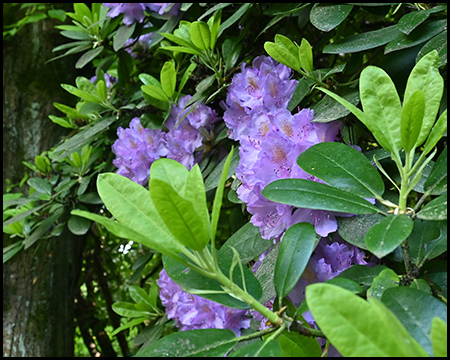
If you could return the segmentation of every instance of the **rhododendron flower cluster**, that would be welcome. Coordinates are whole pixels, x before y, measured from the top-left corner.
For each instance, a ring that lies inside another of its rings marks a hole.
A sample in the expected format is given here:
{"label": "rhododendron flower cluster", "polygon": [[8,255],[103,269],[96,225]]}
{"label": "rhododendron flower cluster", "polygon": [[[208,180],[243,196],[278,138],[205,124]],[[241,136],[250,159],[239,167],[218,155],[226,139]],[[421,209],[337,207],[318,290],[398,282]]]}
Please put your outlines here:
{"label": "rhododendron flower cluster", "polygon": [[173,106],[170,116],[165,124],[169,131],[165,132],[159,129],[152,130],[142,127],[139,118],[133,118],[130,123],[130,127],[125,129],[120,126],[117,131],[118,138],[112,146],[112,150],[116,157],[112,163],[118,168],[117,173],[126,177],[142,185],[147,185],[151,164],[162,156],[181,162],[189,171],[196,162],[195,155],[199,156],[201,152],[193,153],[202,146],[203,137],[202,132],[210,132],[212,124],[219,119],[213,109],[201,103],[194,108],[190,105],[184,109],[191,97],[191,95],[180,98],[178,106]]}
{"label": "rhododendron flower cluster", "polygon": [[232,330],[239,337],[242,329],[246,329],[250,327],[250,317],[246,316],[248,310],[233,309],[196,295],[187,293],[167,275],[166,271],[163,269],[157,282],[160,289],[160,297],[163,305],[166,309],[166,313],[169,319],[174,319],[176,325],[180,330],[207,329],[211,328]]}
{"label": "rhododendron flower cluster", "polygon": [[179,10],[181,6],[181,3],[103,3],[105,6],[111,8],[107,15],[113,18],[118,16],[124,13],[123,23],[126,25],[132,25],[136,20],[139,24],[144,20],[145,16],[145,9],[158,13],[159,15],[163,15],[163,14],[168,16],[177,15]]}
{"label": "rhododendron flower cluster", "polygon": [[309,109],[304,109],[293,115],[286,108],[298,82],[291,79],[291,69],[266,56],[261,56],[254,59],[251,68],[244,63],[241,68],[241,72],[234,76],[228,90],[224,120],[229,130],[229,137],[239,141],[240,163],[236,170],[236,177],[242,181],[242,185],[237,189],[238,198],[247,204],[247,209],[252,215],[251,222],[260,229],[262,237],[266,239],[278,239],[288,227],[299,222],[308,222],[314,225],[318,235],[325,236],[337,230],[337,224],[333,214],[318,210],[300,209],[295,210],[292,206],[277,203],[267,200],[261,193],[265,186],[275,180],[285,178],[301,178],[319,181],[302,170],[297,164],[298,155],[316,143],[327,141],[334,142],[342,124],[338,122],[324,123],[313,123],[314,112]]}

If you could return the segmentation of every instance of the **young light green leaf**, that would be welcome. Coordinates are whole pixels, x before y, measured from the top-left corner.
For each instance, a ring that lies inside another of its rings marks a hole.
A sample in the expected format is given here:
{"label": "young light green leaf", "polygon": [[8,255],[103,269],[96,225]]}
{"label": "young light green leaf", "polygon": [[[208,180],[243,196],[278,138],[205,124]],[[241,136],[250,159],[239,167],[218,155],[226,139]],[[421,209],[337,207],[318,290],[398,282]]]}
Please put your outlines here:
{"label": "young light green leaf", "polygon": [[447,358],[447,345],[448,341],[447,334],[447,324],[442,319],[435,317],[432,322],[431,332],[431,336],[433,355],[436,357],[442,357]]}
{"label": "young light green leaf", "polygon": [[311,337],[303,336],[298,333],[294,331],[289,331],[285,330],[275,341],[279,343],[281,347],[282,352],[281,357],[320,357],[322,354],[321,348],[316,338]]}
{"label": "young light green leaf", "polygon": [[209,49],[211,44],[211,35],[210,30],[208,26],[205,22],[201,21],[196,21],[191,24],[190,29],[190,36],[192,41],[195,46],[202,50]]}
{"label": "young light green leaf", "polygon": [[438,119],[436,123],[433,127],[425,143],[423,151],[424,155],[428,154],[434,147],[437,143],[440,140],[447,130],[447,108],[441,115]]}
{"label": "young light green leaf", "polygon": [[301,70],[300,69],[300,62],[298,56],[294,55],[285,47],[281,45],[270,42],[265,42],[264,47],[265,51],[275,60],[297,71]]}
{"label": "young light green leaf", "polygon": [[369,251],[370,251],[379,258],[383,257],[395,250],[409,235],[413,228],[413,222],[409,216],[401,214],[397,215],[389,215],[369,229],[365,237],[365,243]]}
{"label": "young light green leaf", "polygon": [[164,158],[156,160],[151,166],[150,171],[150,178],[162,180],[172,187],[176,192],[182,196],[184,196],[184,191],[185,187],[189,174],[189,172],[185,166],[178,162],[172,159]]}
{"label": "young light green leaf", "polygon": [[303,38],[301,42],[301,44],[298,50],[299,58],[301,66],[305,71],[312,71],[314,70],[313,61],[313,57],[312,48],[308,41],[304,38]]}
{"label": "young light green leaf", "polygon": [[137,317],[137,318],[150,315],[150,312],[137,309],[135,304],[128,302],[115,302],[111,306],[114,312],[115,312],[119,315],[125,317]]}
{"label": "young light green leaf", "polygon": [[407,103],[405,103],[402,109],[401,120],[401,141],[402,145],[406,152],[408,152],[413,148],[417,146],[417,141],[420,132],[425,111],[425,96],[421,90],[417,90],[409,99]]}
{"label": "young light green leaf", "polygon": [[[400,126],[402,109],[399,96],[393,82],[386,72],[380,68],[373,66],[368,66],[362,71],[360,79],[360,92],[361,102],[363,110],[371,124],[375,124],[385,135],[391,148],[387,149],[396,154],[401,147],[401,139]],[[377,133],[373,135],[377,138]]]}
{"label": "young light green leaf", "polygon": [[377,208],[366,200],[358,196],[331,186],[313,181],[302,179],[281,179],[268,184],[262,192],[263,196],[270,200],[298,207],[305,208],[334,211],[357,214],[378,213],[379,211]]}
{"label": "young light green leaf", "polygon": [[214,50],[218,37],[221,19],[222,9],[219,9],[208,21],[208,25],[210,29],[211,38],[210,49]]}
{"label": "young light green leaf", "polygon": [[297,160],[298,165],[306,172],[322,180],[328,184],[335,187],[358,195],[364,198],[371,198],[381,196],[384,192],[384,183],[379,173],[366,157],[357,150],[345,144],[333,142],[323,142],[315,145],[309,148],[300,155]]}
{"label": "young light green leaf", "polygon": [[295,44],[288,38],[287,37],[280,34],[276,34],[274,38],[275,45],[276,44],[277,44],[287,49],[293,56],[297,56],[299,47]]}
{"label": "young light green leaf", "polygon": [[169,99],[167,95],[163,89],[153,85],[142,85],[141,88],[143,92],[158,100],[159,100],[163,101],[168,103]]}
{"label": "young light green leaf", "polygon": [[290,227],[286,232],[280,246],[275,268],[274,281],[275,288],[277,295],[281,298],[285,297],[294,287],[298,282],[313,252],[315,243],[316,235],[314,227],[308,223],[299,223]]}
{"label": "young light green leaf", "polygon": [[100,99],[104,101],[107,99],[107,89],[104,80],[99,80],[97,84],[97,92]]}
{"label": "young light green leaf", "polygon": [[432,319],[436,317],[444,321],[447,319],[447,306],[442,302],[435,298],[431,295],[419,290],[403,286],[387,289],[383,294],[381,300],[400,321],[408,332],[423,348],[432,357],[432,346],[431,335]]}
{"label": "young light green leaf", "polygon": [[135,356],[144,357],[201,357],[205,356],[216,357],[224,357],[236,344],[236,336],[231,330],[223,329],[199,329],[195,330],[184,331],[171,334],[160,339],[147,347],[142,347]]}
{"label": "young light green leaf", "polygon": [[342,356],[349,357],[406,357],[427,356],[426,352],[419,345],[409,334],[396,317],[380,302],[374,299],[365,300],[349,291],[334,285],[323,283],[306,286],[306,300],[309,308],[315,320],[328,339],[336,348]]}
{"label": "young light green leaf", "polygon": [[175,66],[173,61],[168,61],[166,62],[165,62],[161,70],[160,74],[161,86],[168,98],[172,98],[174,93],[175,93],[176,81],[176,73]]}
{"label": "young light green leaf", "polygon": [[439,59],[438,51],[433,50],[422,58],[419,61],[414,67],[409,76],[404,95],[404,104],[408,103],[409,99],[417,90],[421,90],[425,95],[425,112],[419,136],[416,143],[418,147],[425,141],[435,121],[439,109],[444,87],[444,81],[437,66]]}
{"label": "young light green leaf", "polygon": [[425,220],[447,220],[447,194],[444,194],[432,200],[420,210],[417,214],[417,218]]}
{"label": "young light green leaf", "polygon": [[384,269],[380,274],[375,277],[371,286],[367,291],[367,298],[374,298],[378,300],[381,300],[382,295],[385,290],[390,288],[399,286],[399,276],[391,269]]}
{"label": "young light green leaf", "polygon": [[165,182],[151,177],[149,186],[150,194],[159,215],[178,242],[194,250],[202,250],[210,240],[209,228],[204,228],[203,221],[197,213],[192,202],[184,198],[172,187]]}

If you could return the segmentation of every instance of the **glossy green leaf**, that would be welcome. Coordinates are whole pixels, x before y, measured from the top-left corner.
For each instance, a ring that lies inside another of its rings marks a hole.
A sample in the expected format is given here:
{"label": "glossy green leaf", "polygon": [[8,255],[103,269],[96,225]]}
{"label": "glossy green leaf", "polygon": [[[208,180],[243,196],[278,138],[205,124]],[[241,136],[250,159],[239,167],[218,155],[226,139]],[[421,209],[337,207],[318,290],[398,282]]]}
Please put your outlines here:
{"label": "glossy green leaf", "polygon": [[210,50],[214,50],[218,37],[221,19],[222,9],[219,9],[208,21],[208,25],[210,29],[211,38],[210,45]]}
{"label": "glossy green leaf", "polygon": [[137,318],[150,315],[150,312],[137,309],[136,304],[127,302],[115,302],[111,306],[114,312],[115,312],[119,315],[125,317],[137,317]]}
{"label": "glossy green leaf", "polygon": [[[165,33],[161,34],[169,40],[183,47],[188,48],[192,48],[200,54],[200,52],[194,46],[191,40],[189,34],[187,37],[177,36],[173,34]],[[180,32],[175,31],[178,33]]]}
{"label": "glossy green leaf", "polygon": [[403,106],[402,110],[401,119],[401,138],[402,146],[408,153],[412,148],[416,147],[416,143],[420,132],[425,111],[425,96],[421,90],[417,90],[409,99],[407,103]]}
{"label": "glossy green leaf", "polygon": [[[171,279],[181,286],[184,291],[189,292],[196,290],[206,291],[202,294],[197,295],[232,308],[245,309],[251,308],[249,305],[240,300],[225,293],[206,293],[209,291],[223,291],[222,285],[217,281],[202,275],[192,270],[188,270],[187,266],[166,256],[163,256],[163,262],[165,270]],[[261,285],[253,273],[251,269],[243,266],[246,289],[248,293],[258,300],[260,300],[262,293]],[[219,267],[224,274],[229,274],[232,258],[227,254],[222,254],[222,251],[216,251]],[[233,282],[243,289],[242,276],[239,266],[235,266],[233,272]]]}
{"label": "glossy green leaf", "polygon": [[[360,94],[362,107],[364,112],[367,116],[371,124],[376,123],[378,128],[384,133],[390,146],[389,150],[396,153],[401,147],[401,139],[400,126],[402,109],[399,96],[393,82],[387,73],[380,68],[373,66],[368,66],[362,71],[360,79]],[[376,133],[373,135],[378,139]]]}
{"label": "glossy green leaf", "polygon": [[344,278],[345,279],[349,279],[361,285],[364,289],[368,289],[372,285],[374,278],[378,276],[383,270],[388,269],[385,265],[377,265],[373,267],[370,267],[366,265],[353,265],[353,266],[345,270],[335,277],[334,279]]}
{"label": "glossy green leaf", "polygon": [[438,67],[447,64],[447,37],[448,35],[446,30],[435,36],[425,43],[418,53],[416,57],[416,64],[424,56],[430,52],[434,50],[438,51],[439,56]]}
{"label": "glossy green leaf", "polygon": [[266,357],[264,358],[273,357],[277,358],[282,356],[282,350],[278,342],[273,340],[268,341],[259,341],[250,343],[241,347],[237,350],[231,353],[228,357],[240,357],[238,358],[247,357]]}
{"label": "glossy green leaf", "polygon": [[275,44],[277,44],[287,49],[292,55],[296,56],[298,52],[298,45],[294,44],[290,39],[285,36],[280,34],[276,34],[274,38]]}
{"label": "glossy green leaf", "polygon": [[425,112],[419,136],[417,140],[417,146],[420,146],[426,139],[436,119],[440,105],[444,87],[444,81],[437,66],[439,58],[438,52],[434,50],[426,55],[415,65],[408,78],[404,96],[404,103],[407,104],[410,98],[417,90],[421,90],[425,96]]}
{"label": "glossy green leaf", "polygon": [[187,54],[200,55],[201,53],[201,52],[195,49],[181,46],[162,46],[161,49],[168,50],[174,52],[189,53]]}
{"label": "glossy green leaf", "polygon": [[340,96],[328,90],[323,88],[317,87],[317,89],[325,93],[337,101],[344,106],[358,118],[371,132],[380,145],[385,149],[390,151],[394,148],[389,138],[385,133],[385,130],[379,125],[378,121],[374,121],[366,114],[350,102],[346,100]]}
{"label": "glossy green leaf", "polygon": [[417,214],[417,218],[425,220],[447,220],[447,194],[444,194],[432,200],[420,210]]}
{"label": "glossy green leaf", "polygon": [[363,215],[348,217],[338,217],[338,232],[341,237],[348,242],[362,249],[367,250],[366,243],[365,245],[364,239],[368,230],[374,225],[380,221],[384,218],[381,214],[367,214]]}
{"label": "glossy green leaf", "polygon": [[97,94],[93,95],[87,92],[81,90],[71,85],[67,84],[61,84],[61,87],[65,90],[72,94],[85,100],[88,101],[96,103],[100,103],[101,101]]}
{"label": "glossy green leaf", "polygon": [[145,188],[129,179],[120,175],[112,173],[104,173],[99,175],[97,182],[97,186],[98,192],[105,205],[115,218],[128,229],[132,229],[133,232],[139,234],[139,242],[145,241],[144,245],[162,253],[179,258],[178,254],[184,250],[183,247],[172,234],[161,218],[155,206],[149,193]]}
{"label": "glossy green leaf", "polygon": [[378,47],[388,43],[401,33],[395,24],[384,28],[355,35],[348,36],[341,40],[336,41],[324,47],[323,52],[326,53],[332,53],[336,54],[341,53],[353,53]]}
{"label": "glossy green leaf", "polygon": [[160,77],[161,82],[161,86],[168,98],[172,98],[175,92],[176,82],[176,72],[174,62],[170,61],[166,61],[168,62],[165,62],[161,70]]}
{"label": "glossy green leaf", "polygon": [[103,100],[103,101],[107,100],[107,89],[104,80],[99,80],[96,87],[99,98]]}
{"label": "glossy green leaf", "polygon": [[263,196],[272,201],[291,205],[296,207],[314,209],[334,211],[357,214],[378,213],[378,209],[366,200],[358,196],[331,186],[313,181],[302,179],[281,179],[268,184],[262,192]]}
{"label": "glossy green leaf", "polygon": [[322,353],[320,346],[318,342],[315,338],[303,336],[298,333],[294,331],[289,331],[285,330],[279,337],[277,337],[275,341],[278,342],[281,348],[281,357],[320,357]]}
{"label": "glossy green leaf", "polygon": [[409,235],[413,228],[413,222],[409,216],[401,214],[397,215],[389,215],[369,229],[365,238],[365,242],[368,249],[370,251],[379,258],[383,257],[395,250]]}
{"label": "glossy green leaf", "polygon": [[367,298],[374,298],[378,300],[381,300],[382,295],[384,291],[390,288],[394,287],[398,287],[400,282],[399,277],[392,269],[385,269],[382,271],[373,280],[372,284],[367,291]]}
{"label": "glossy green leaf", "polygon": [[265,42],[264,48],[268,55],[270,56],[275,60],[295,70],[300,71],[300,62],[298,57],[290,52],[286,47],[282,45],[269,42]]}
{"label": "glossy green leaf", "polygon": [[210,30],[208,26],[205,22],[201,21],[196,21],[191,24],[190,29],[190,36],[192,41],[195,46],[202,50],[206,50],[210,48],[211,40],[211,35]]}
{"label": "glossy green leaf", "polygon": [[[318,102],[310,106],[314,111],[314,122],[320,122],[324,123],[343,118],[352,112],[346,107],[335,99],[329,96],[325,96]],[[342,90],[338,96],[342,97],[343,100],[346,101],[352,105],[358,110],[356,107],[360,101],[359,94],[359,90],[351,88],[347,88]]]}
{"label": "glossy green leaf", "polygon": [[220,357],[224,357],[237,344],[236,336],[231,330],[223,329],[198,329],[193,330],[177,332],[166,336],[160,339],[149,346],[141,348],[135,356],[144,357]]}
{"label": "glossy green leaf", "polygon": [[447,224],[445,220],[439,221],[433,221],[416,219],[414,222],[414,228],[408,239],[408,242],[410,251],[411,261],[418,266],[421,267],[425,261],[432,259],[447,251]]}
{"label": "glossy green leaf", "polygon": [[448,341],[447,334],[447,325],[442,319],[438,318],[433,318],[431,330],[432,349],[434,357],[442,357],[447,358],[447,345]]}
{"label": "glossy green leaf", "polygon": [[421,24],[433,13],[441,11],[446,9],[446,5],[438,5],[426,10],[413,11],[406,14],[397,22],[398,29],[407,35],[411,33],[415,28]]}
{"label": "glossy green leaf", "polygon": [[419,290],[401,286],[389,289],[384,292],[381,300],[394,314],[400,321],[408,332],[423,348],[431,357],[433,355],[432,350],[431,333],[432,321],[435,316],[445,321],[447,318],[447,308],[445,304],[435,298],[431,295]]}
{"label": "glossy green leaf", "polygon": [[349,291],[334,285],[321,283],[307,286],[306,291],[306,300],[309,308],[316,322],[327,338],[343,357],[395,357],[426,356],[425,352],[409,334],[396,317],[381,303],[374,299],[365,300]]}
{"label": "glossy green leaf", "polygon": [[157,210],[159,215],[178,242],[194,250],[200,250],[204,248],[209,241],[209,228],[204,228],[203,219],[197,213],[194,205],[191,201],[184,198],[175,190],[165,182],[151,177],[149,187],[150,191],[150,195]]}
{"label": "glossy green leaf", "polygon": [[155,98],[155,99],[167,102],[169,99],[167,95],[163,89],[153,85],[142,85],[141,88],[143,92]]}
{"label": "glossy green leaf", "polygon": [[381,196],[384,192],[384,183],[379,173],[367,158],[359,151],[345,144],[333,142],[322,142],[314,145],[299,155],[297,162],[300,167],[308,173],[322,180],[328,184],[335,187],[358,195],[364,198],[372,198],[375,196]]}
{"label": "glossy green leaf", "polygon": [[435,125],[433,127],[425,143],[423,152],[425,155],[429,153],[434,147],[441,138],[443,137],[447,130],[447,108],[440,116],[437,121]]}
{"label": "glossy green leaf", "polygon": [[306,71],[312,71],[314,70],[313,61],[313,57],[312,48],[308,41],[304,38],[303,38],[301,42],[301,44],[299,50],[298,50],[301,67]]}
{"label": "glossy green leaf", "polygon": [[447,192],[447,147],[445,147],[441,154],[440,154],[433,167],[427,179],[424,184],[424,191],[431,195],[440,195]]}
{"label": "glossy green leaf", "polygon": [[124,24],[120,26],[114,39],[113,45],[114,51],[118,52],[123,46],[133,33],[136,25],[136,22],[134,22],[130,25],[126,25]]}
{"label": "glossy green leaf", "polygon": [[314,227],[308,223],[299,223],[290,227],[285,233],[279,249],[278,257],[276,263],[274,277],[274,284],[277,295],[281,298],[286,297],[298,282],[311,256],[314,249],[316,236]]}
{"label": "glossy green leaf", "polygon": [[310,13],[310,18],[311,24],[321,31],[329,32],[344,21],[349,14],[353,8],[353,5],[341,4],[338,3],[328,4],[315,3]]}

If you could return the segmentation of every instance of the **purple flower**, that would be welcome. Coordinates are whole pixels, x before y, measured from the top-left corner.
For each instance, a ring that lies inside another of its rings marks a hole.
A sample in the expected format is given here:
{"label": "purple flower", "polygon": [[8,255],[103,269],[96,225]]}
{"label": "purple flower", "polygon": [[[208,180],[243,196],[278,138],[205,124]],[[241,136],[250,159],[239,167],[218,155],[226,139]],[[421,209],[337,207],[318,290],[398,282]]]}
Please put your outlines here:
{"label": "purple flower", "polygon": [[103,3],[104,6],[111,8],[107,15],[113,18],[119,16],[120,14],[124,14],[123,23],[126,25],[131,25],[136,21],[140,23],[144,20],[145,15],[144,12],[146,7],[146,3]]}
{"label": "purple flower", "polygon": [[124,129],[120,126],[117,131],[118,137],[112,147],[112,151],[116,156],[112,163],[118,168],[117,173],[126,177],[134,181],[139,184],[143,185],[147,184],[150,171],[150,167],[153,162],[163,156],[168,155],[168,150],[166,146],[165,134],[160,130],[152,130],[141,127],[140,118],[133,118],[130,123],[130,128]]}
{"label": "purple flower", "polygon": [[163,268],[157,283],[160,289],[160,297],[163,305],[166,309],[166,313],[169,319],[174,319],[176,325],[181,331],[197,329],[206,329],[211,328],[232,330],[239,337],[242,329],[246,329],[250,327],[250,317],[246,316],[248,311],[230,308],[196,295],[184,292],[180,286],[171,279]]}
{"label": "purple flower", "polygon": [[182,3],[148,3],[146,4],[151,11],[156,12],[160,15],[173,16],[177,16],[178,12],[181,7]]}

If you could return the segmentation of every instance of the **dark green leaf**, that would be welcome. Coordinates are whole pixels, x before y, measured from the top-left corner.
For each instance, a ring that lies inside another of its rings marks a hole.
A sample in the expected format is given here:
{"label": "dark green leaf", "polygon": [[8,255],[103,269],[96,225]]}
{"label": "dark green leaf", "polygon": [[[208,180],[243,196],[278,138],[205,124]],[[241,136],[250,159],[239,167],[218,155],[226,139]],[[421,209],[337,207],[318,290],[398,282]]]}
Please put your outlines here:
{"label": "dark green leaf", "polygon": [[299,280],[309,260],[314,248],[316,236],[314,227],[308,223],[299,223],[290,227],[286,232],[281,243],[275,268],[274,279],[274,284],[277,295],[281,298],[285,297],[292,290]]}
{"label": "dark green leaf", "polygon": [[446,227],[447,229],[446,221],[432,221],[416,219],[414,222],[414,227],[413,231],[409,237],[408,240],[412,262],[419,266],[423,265],[424,262],[433,258],[439,255],[447,250],[447,240]]}
{"label": "dark green leaf", "polygon": [[411,33],[414,29],[425,21],[432,13],[441,11],[446,9],[446,5],[439,5],[432,8],[425,10],[414,11],[406,14],[399,20],[397,26],[403,33],[407,35]]}
{"label": "dark green leaf", "polygon": [[[214,169],[209,176],[205,179],[205,191],[207,192],[217,187],[221,178],[223,169],[228,158],[224,158]],[[231,161],[227,176],[227,179],[233,175],[236,169],[239,164],[239,152],[235,151],[231,160]]]}
{"label": "dark green leaf", "polygon": [[103,46],[100,46],[96,48],[88,51],[80,57],[75,65],[75,68],[80,69],[90,62],[102,52],[104,48]]}
{"label": "dark green leaf", "polygon": [[447,220],[447,194],[444,194],[432,200],[426,205],[421,209],[419,213],[417,213],[417,218],[425,220]]}
{"label": "dark green leaf", "polygon": [[300,79],[292,96],[287,107],[288,111],[292,111],[298,106],[305,96],[309,93],[310,89],[308,83],[305,79]]}
{"label": "dark green leaf", "polygon": [[345,144],[333,142],[323,142],[312,146],[298,156],[297,162],[300,167],[308,173],[322,180],[326,183],[337,188],[356,194],[364,198],[372,198],[375,196],[381,196],[384,192],[384,183],[379,173],[367,158],[359,151]]}
{"label": "dark green leaf", "polygon": [[69,219],[67,224],[69,229],[73,234],[78,235],[85,235],[89,230],[92,223],[92,221],[75,215],[71,215]]}
{"label": "dark green leaf", "polygon": [[401,214],[397,215],[389,215],[369,229],[365,238],[365,242],[368,249],[380,259],[393,251],[408,237],[412,230],[413,226],[413,222],[409,216]]}
{"label": "dark green leaf", "polygon": [[430,52],[434,50],[438,51],[439,57],[438,68],[447,63],[447,29],[432,38],[423,46],[417,55],[416,60],[416,64],[424,56]]}
{"label": "dark green leaf", "polygon": [[324,47],[323,52],[326,53],[332,53],[336,54],[341,53],[352,53],[371,49],[388,43],[401,33],[395,24],[384,28],[356,35],[352,35],[328,45]]}
{"label": "dark green leaf", "polygon": [[445,321],[447,318],[447,309],[446,305],[432,296],[419,290],[403,287],[395,287],[385,291],[381,299],[384,304],[393,312],[403,325],[411,336],[419,343],[430,356],[432,356],[431,331],[432,321],[435,316]]}
{"label": "dark green leaf", "polygon": [[273,357],[277,358],[282,356],[282,350],[278,342],[273,340],[268,341],[263,341],[253,342],[249,344],[245,345],[241,347],[236,351],[231,353],[228,357],[266,357],[264,358]]}
{"label": "dark green leaf", "polygon": [[384,218],[381,214],[369,214],[365,215],[361,215],[349,217],[338,217],[338,231],[340,236],[345,240],[351,244],[363,249],[367,250],[366,243],[365,245],[364,239],[368,230],[374,225]]}
{"label": "dark green leaf", "polygon": [[233,25],[235,22],[240,20],[248,9],[254,4],[251,3],[245,3],[237,10],[225,21],[221,24],[219,29],[218,36],[219,37],[220,37],[224,30]]}
{"label": "dark green leaf", "polygon": [[353,5],[349,5],[336,3],[332,4],[327,4],[315,3],[310,13],[310,20],[313,25],[318,29],[326,32],[330,31],[344,21],[353,8]]}
{"label": "dark green leaf", "polygon": [[440,154],[429,175],[424,185],[424,191],[432,195],[440,195],[447,192],[447,147],[445,147],[441,154]]}
{"label": "dark green leaf", "polygon": [[141,348],[136,355],[140,357],[218,357],[224,357],[236,344],[236,336],[231,330],[223,329],[199,329],[174,333],[164,337],[154,343],[148,347]]}
{"label": "dark green leaf", "polygon": [[[329,96],[326,96],[317,103],[312,105],[311,107],[314,111],[314,117],[313,122],[322,122],[324,123],[343,118],[349,114],[350,114],[350,110],[335,99]],[[349,102],[352,106],[357,106],[360,101],[359,95],[359,91],[355,89],[348,88],[341,92],[340,95],[343,99]]]}
{"label": "dark green leaf", "polygon": [[379,210],[374,206],[364,199],[358,196],[322,183],[303,179],[281,179],[273,182],[266,186],[262,193],[266,198],[275,202],[279,202],[297,207],[341,212],[358,214],[377,213]]}
{"label": "dark green leaf", "polygon": [[372,285],[374,278],[378,276],[383,270],[388,269],[385,265],[377,265],[373,267],[370,267],[366,265],[353,265],[353,266],[345,270],[334,278],[335,279],[343,278],[352,280],[361,285],[364,289],[368,289]]}
{"label": "dark green leaf", "polygon": [[126,42],[131,36],[133,33],[136,25],[136,21],[134,23],[130,25],[126,25],[124,24],[120,26],[114,39],[113,45],[114,51],[118,52]]}

